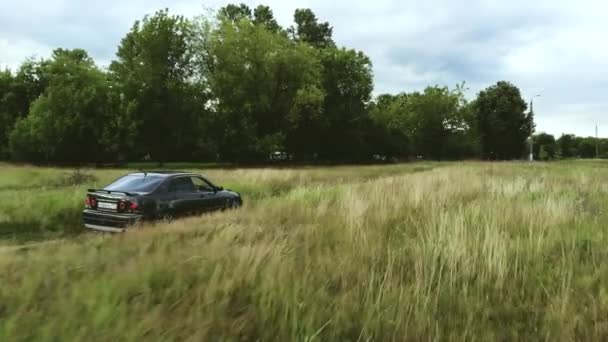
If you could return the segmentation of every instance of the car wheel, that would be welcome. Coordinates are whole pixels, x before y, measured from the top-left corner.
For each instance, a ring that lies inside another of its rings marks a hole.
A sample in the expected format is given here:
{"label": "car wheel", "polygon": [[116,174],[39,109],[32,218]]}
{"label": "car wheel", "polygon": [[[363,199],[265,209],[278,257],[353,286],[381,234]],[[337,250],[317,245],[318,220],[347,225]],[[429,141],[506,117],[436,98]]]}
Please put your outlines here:
{"label": "car wheel", "polygon": [[235,209],[239,207],[240,205],[239,201],[236,199],[228,199],[226,202],[224,210],[225,209]]}
{"label": "car wheel", "polygon": [[174,221],[175,221],[175,216],[171,213],[165,213],[161,218],[161,220],[165,223],[170,223]]}
{"label": "car wheel", "polygon": [[140,219],[138,219],[129,226],[129,229],[140,229],[142,226],[142,220]]}

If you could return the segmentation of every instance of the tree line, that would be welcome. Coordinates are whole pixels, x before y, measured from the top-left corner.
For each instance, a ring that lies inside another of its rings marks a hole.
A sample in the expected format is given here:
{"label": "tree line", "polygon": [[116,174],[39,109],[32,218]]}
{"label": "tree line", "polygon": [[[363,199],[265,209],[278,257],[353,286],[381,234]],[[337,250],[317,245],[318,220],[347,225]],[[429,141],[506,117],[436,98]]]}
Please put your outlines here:
{"label": "tree line", "polygon": [[[516,86],[503,80],[480,92],[474,101],[466,100],[464,84],[455,87],[431,86],[421,91],[373,96],[372,61],[363,52],[338,46],[333,39],[333,27],[327,22],[323,22],[309,9],[295,9],[293,26],[281,28],[269,7],[261,5],[254,8],[242,4],[225,6],[215,13],[188,18],[172,14],[166,9],[135,22],[118,47],[115,58],[107,68],[100,68],[83,49],[56,49],[48,59],[28,59],[15,71],[0,71],[0,156],[4,159],[43,163],[113,162],[131,160],[264,162],[272,152],[281,151],[295,160],[307,162],[344,162],[420,158],[442,160],[472,158],[495,159],[517,159],[526,156],[527,140],[534,130],[533,115]],[[537,143],[539,155],[556,157],[559,144]],[[566,141],[560,156],[579,156],[584,142],[569,145]],[[541,134],[533,139],[545,141]]]}
{"label": "tree line", "polygon": [[608,159],[608,139],[604,138],[586,137],[581,137],[570,134],[562,134],[557,140],[553,135],[542,132],[534,135],[532,139],[533,143],[533,152],[535,160],[571,159],[569,158],[597,158]]}

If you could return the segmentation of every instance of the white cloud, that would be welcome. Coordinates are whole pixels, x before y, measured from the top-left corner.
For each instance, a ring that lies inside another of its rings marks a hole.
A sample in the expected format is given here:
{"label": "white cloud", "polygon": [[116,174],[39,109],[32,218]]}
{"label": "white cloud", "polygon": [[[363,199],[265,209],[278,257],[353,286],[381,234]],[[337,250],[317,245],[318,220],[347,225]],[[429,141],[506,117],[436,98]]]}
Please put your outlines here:
{"label": "white cloud", "polygon": [[42,43],[26,38],[10,36],[6,36],[0,32],[0,68],[3,69],[8,68],[15,71],[21,63],[28,57],[41,58],[50,55],[52,48]]}

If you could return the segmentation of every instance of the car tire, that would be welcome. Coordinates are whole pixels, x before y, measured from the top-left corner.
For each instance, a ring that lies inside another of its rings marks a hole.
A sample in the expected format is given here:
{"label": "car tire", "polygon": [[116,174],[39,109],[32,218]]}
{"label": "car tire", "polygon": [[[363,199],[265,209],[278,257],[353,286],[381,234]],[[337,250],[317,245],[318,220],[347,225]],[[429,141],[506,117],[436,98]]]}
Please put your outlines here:
{"label": "car tire", "polygon": [[130,223],[129,229],[140,229],[142,226],[142,219],[138,219],[131,224]]}
{"label": "car tire", "polygon": [[161,216],[161,221],[165,223],[170,223],[174,221],[175,221],[175,217],[173,213],[167,213]]}
{"label": "car tire", "polygon": [[225,204],[224,209],[225,210],[238,209],[236,208],[240,207],[240,202],[238,201],[239,200],[234,198],[232,199],[228,199]]}

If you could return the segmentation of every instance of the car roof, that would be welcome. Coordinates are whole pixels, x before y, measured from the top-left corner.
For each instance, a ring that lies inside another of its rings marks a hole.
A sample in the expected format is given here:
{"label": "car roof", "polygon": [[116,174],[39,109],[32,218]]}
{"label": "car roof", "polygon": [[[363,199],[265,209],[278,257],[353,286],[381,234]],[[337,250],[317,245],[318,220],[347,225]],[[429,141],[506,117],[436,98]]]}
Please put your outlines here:
{"label": "car roof", "polygon": [[199,175],[194,173],[181,171],[175,171],[159,170],[156,170],[152,171],[141,171],[128,174],[131,175],[151,175],[160,177],[164,177],[168,178],[174,176],[187,176],[191,175],[196,176],[201,176]]}

